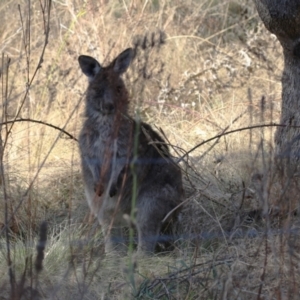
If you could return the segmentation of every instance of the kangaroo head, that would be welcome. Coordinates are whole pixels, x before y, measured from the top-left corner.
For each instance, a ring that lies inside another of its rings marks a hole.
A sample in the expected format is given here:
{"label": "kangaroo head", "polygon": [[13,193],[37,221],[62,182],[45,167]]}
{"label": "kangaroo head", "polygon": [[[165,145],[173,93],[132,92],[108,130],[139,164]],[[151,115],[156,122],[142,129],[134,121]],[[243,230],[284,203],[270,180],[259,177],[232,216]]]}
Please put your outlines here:
{"label": "kangaroo head", "polygon": [[87,96],[86,111],[88,116],[94,116],[96,117],[106,115],[112,115],[118,112],[126,112],[128,103],[128,92],[122,79],[121,76],[128,68],[133,58],[134,53],[132,48],[128,48],[120,54],[106,67],[102,67],[97,60],[89,56],[80,55],[78,59],[82,72],[89,78],[89,84],[87,92]]}

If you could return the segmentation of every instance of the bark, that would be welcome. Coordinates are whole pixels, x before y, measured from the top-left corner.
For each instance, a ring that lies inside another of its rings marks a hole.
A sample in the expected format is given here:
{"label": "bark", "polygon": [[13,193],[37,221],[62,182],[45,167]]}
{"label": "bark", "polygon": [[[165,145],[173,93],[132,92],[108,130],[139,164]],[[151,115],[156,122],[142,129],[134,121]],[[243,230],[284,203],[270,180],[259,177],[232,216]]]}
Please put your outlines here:
{"label": "bark", "polygon": [[[269,31],[277,36],[283,48],[284,58],[284,68],[282,78],[282,100],[281,123],[287,125],[300,126],[300,0],[254,0],[257,9],[260,17]],[[275,137],[275,156],[284,162],[285,175],[291,176],[295,175],[295,172],[299,173],[300,169],[300,128],[286,127],[282,127],[277,129]]]}

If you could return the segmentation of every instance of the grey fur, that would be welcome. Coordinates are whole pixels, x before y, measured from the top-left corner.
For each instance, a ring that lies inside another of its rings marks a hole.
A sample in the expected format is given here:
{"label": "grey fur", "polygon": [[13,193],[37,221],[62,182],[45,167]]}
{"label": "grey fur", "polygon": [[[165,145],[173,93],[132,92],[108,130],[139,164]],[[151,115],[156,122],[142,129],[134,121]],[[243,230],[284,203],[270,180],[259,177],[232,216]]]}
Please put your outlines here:
{"label": "grey fur", "polygon": [[[162,221],[166,215],[182,201],[183,192],[181,171],[172,159],[167,146],[159,134],[152,129],[150,125],[143,123],[138,123],[127,115],[128,107],[128,92],[120,75],[126,71],[134,56],[133,50],[129,48],[123,52],[107,67],[102,67],[94,58],[87,56],[80,56],[78,60],[83,73],[89,77],[89,85],[87,90],[85,120],[79,139],[83,175],[86,197],[91,210],[97,217],[105,235],[105,249],[106,253],[121,247],[121,243],[117,240],[121,235],[121,228],[127,225],[124,219],[124,214],[130,214],[132,208],[133,170],[137,176],[138,182],[136,204],[136,225],[138,233],[138,252],[153,252],[160,232],[162,228]],[[138,135],[137,156],[133,162],[136,136]]]}

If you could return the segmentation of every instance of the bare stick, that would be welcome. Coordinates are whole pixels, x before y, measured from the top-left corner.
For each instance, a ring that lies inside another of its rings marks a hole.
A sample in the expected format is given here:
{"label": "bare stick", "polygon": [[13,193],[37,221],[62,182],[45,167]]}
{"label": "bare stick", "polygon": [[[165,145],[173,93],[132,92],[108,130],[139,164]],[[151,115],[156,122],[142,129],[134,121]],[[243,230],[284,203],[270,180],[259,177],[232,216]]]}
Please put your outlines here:
{"label": "bare stick", "polygon": [[66,135],[71,139],[77,141],[79,140],[65,130],[64,129],[49,123],[43,121],[31,119],[29,118],[21,118],[19,119],[11,120],[3,122],[1,123],[0,121],[0,126],[16,122],[31,122],[40,124],[45,125],[49,127],[53,128],[60,131]]}
{"label": "bare stick", "polygon": [[198,144],[184,154],[178,161],[178,163],[180,162],[188,155],[199,147],[207,143],[216,139],[218,139],[223,136],[231,134],[242,131],[254,129],[258,128],[269,127],[287,127],[300,128],[300,126],[286,125],[284,124],[271,123],[267,124],[264,124],[256,125],[245,127],[240,128],[226,132],[222,132],[222,133],[215,136]]}

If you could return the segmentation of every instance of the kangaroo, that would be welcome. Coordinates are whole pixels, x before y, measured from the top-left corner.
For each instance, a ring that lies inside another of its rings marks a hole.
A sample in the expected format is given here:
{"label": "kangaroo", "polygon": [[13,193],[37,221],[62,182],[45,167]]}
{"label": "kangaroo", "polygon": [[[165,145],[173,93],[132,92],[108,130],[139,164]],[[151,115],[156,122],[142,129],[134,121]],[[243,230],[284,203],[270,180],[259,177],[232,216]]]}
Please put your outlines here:
{"label": "kangaroo", "polygon": [[[163,226],[162,222],[168,213],[181,203],[183,196],[182,175],[180,169],[173,160],[163,138],[146,123],[136,121],[128,115],[129,95],[121,76],[128,68],[134,58],[134,50],[130,48],[122,52],[106,67],[101,66],[97,60],[89,56],[81,55],[78,59],[82,71],[88,78],[89,83],[86,94],[85,119],[79,138],[81,161],[86,198],[91,210],[97,217],[105,237],[105,252],[118,251],[123,248],[120,239],[122,235],[122,227],[130,225],[125,223],[124,214],[130,214],[132,209],[136,209],[136,224],[138,235],[138,252],[147,253],[153,253]],[[132,200],[134,191],[136,193],[135,202],[136,207],[132,208]],[[135,173],[137,180],[137,187],[133,188]],[[176,218],[176,213],[171,215]]]}

